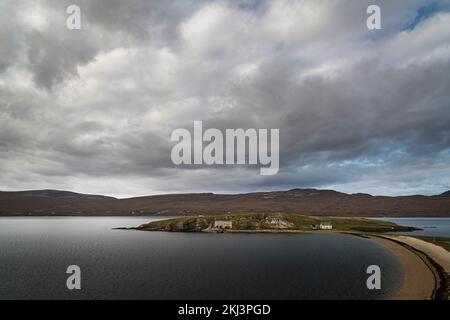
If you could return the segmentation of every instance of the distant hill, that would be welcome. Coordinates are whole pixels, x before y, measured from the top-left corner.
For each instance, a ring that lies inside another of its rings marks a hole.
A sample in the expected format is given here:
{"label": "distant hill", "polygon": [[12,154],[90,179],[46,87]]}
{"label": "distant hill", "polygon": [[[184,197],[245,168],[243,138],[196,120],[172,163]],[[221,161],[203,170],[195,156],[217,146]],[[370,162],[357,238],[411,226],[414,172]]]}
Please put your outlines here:
{"label": "distant hill", "polygon": [[96,195],[82,194],[68,191],[52,190],[31,190],[27,191],[20,191],[6,192],[0,191],[0,197],[4,196],[15,197],[46,197],[50,198],[79,197],[87,197],[108,198],[112,198],[107,196]]}
{"label": "distant hill", "polygon": [[444,197],[450,197],[450,190],[448,191],[447,191],[439,195],[439,196]]}
{"label": "distant hill", "polygon": [[213,214],[242,213],[268,213],[279,212],[318,216],[351,216],[422,217],[434,216],[439,217],[450,217],[450,191],[446,192],[438,196],[424,196],[420,195],[393,197],[383,196],[374,196],[362,193],[348,194],[330,190],[306,189],[293,189],[286,191],[260,192],[239,194],[217,194],[209,193],[187,194],[172,194],[120,199],[98,195],[87,195],[65,191],[51,190],[44,190],[9,192],[0,192],[0,216],[43,215],[107,216],[182,215]]}

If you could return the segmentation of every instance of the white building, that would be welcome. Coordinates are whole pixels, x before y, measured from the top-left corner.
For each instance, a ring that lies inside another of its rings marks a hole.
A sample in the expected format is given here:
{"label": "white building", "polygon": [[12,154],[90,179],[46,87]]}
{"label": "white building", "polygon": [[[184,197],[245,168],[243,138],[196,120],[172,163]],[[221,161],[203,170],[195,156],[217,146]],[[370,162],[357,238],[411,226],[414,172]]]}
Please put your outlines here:
{"label": "white building", "polygon": [[319,228],[321,230],[331,230],[333,228],[331,223],[323,222],[325,223],[320,223]]}
{"label": "white building", "polygon": [[332,230],[332,228],[333,228],[331,223],[326,222],[322,222],[318,225],[314,224],[310,227],[314,230]]}

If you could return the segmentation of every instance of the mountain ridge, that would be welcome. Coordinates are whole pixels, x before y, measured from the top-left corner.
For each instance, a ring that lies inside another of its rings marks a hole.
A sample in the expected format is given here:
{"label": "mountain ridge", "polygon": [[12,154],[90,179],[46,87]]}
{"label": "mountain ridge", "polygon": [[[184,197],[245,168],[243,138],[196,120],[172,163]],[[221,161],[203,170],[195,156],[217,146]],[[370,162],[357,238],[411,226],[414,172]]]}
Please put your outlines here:
{"label": "mountain ridge", "polygon": [[333,190],[325,190],[308,188],[304,189],[296,188],[284,191],[274,191],[230,194],[198,193],[164,194],[120,199],[108,196],[85,194],[61,190],[37,190],[0,192],[0,216],[141,216],[162,215],[166,216],[208,214],[245,213],[268,213],[279,212],[321,216],[402,217],[450,217],[450,190],[435,196],[414,195],[408,196],[374,196],[364,193],[348,194]]}
{"label": "mountain ridge", "polygon": [[54,197],[52,198],[61,197],[92,197],[111,198],[115,198],[109,196],[89,194],[86,194],[69,191],[62,190],[48,189],[43,189],[41,190],[35,190],[13,191],[0,191],[0,196],[13,196],[36,197]]}
{"label": "mountain ridge", "polygon": [[445,192],[444,192],[439,195],[439,196],[444,197],[450,197],[450,190]]}

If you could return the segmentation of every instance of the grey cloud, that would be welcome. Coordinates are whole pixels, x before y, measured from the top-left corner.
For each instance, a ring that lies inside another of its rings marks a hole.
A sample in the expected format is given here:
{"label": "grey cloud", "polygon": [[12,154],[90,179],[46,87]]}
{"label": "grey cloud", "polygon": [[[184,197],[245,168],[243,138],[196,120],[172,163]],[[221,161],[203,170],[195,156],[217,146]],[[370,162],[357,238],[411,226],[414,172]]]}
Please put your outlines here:
{"label": "grey cloud", "polygon": [[93,45],[85,41],[81,33],[75,36],[69,36],[69,30],[62,28],[64,31],[56,37],[52,34],[35,31],[28,35],[27,34],[28,56],[30,67],[34,74],[36,83],[41,86],[50,90],[54,85],[58,84],[68,77],[73,76],[77,74],[77,66],[88,62],[95,57],[97,50]]}
{"label": "grey cloud", "polygon": [[[0,189],[55,187],[100,193],[130,195],[160,192],[220,191],[235,192],[300,187],[331,187],[346,191],[400,194],[407,191],[434,193],[450,187],[444,177],[450,168],[450,125],[449,28],[441,28],[450,16],[444,12],[429,18],[409,32],[401,29],[414,19],[422,1],[381,1],[384,23],[383,31],[375,36],[365,28],[365,8],[369,2],[325,1],[287,2],[276,8],[280,2],[256,1],[225,2],[213,1],[74,1],[82,7],[83,30],[74,33],[65,28],[65,7],[73,1],[38,1],[50,24],[49,28],[31,27],[18,16],[26,2],[6,1],[9,18],[3,14],[0,26],[7,24],[10,32],[0,29]],[[175,167],[170,160],[170,131],[180,127],[191,129],[194,120],[203,120],[206,128],[280,128],[281,171],[274,177],[261,177],[256,167]],[[298,19],[288,11],[304,14],[311,4],[324,20]]]}

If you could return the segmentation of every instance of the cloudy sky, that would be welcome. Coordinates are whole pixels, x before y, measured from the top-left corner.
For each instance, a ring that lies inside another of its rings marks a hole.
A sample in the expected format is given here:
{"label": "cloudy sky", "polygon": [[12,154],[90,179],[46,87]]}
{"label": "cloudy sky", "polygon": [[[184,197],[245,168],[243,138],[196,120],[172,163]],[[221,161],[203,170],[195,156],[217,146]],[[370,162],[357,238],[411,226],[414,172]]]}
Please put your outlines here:
{"label": "cloudy sky", "polygon": [[[450,1],[400,0],[322,0],[274,1],[242,0],[238,1],[50,0],[0,0],[0,190],[14,190],[50,188],[112,195],[121,197],[174,192],[236,192],[285,189],[300,187],[333,188],[341,191],[391,195],[408,194],[438,194],[450,188]],[[206,128],[280,128],[280,172],[274,176],[261,176],[257,168],[245,166],[206,167],[175,167],[171,161],[171,132],[177,128],[192,128],[194,120],[202,120]],[[382,11],[382,30],[367,30],[366,10],[369,4],[378,4]],[[66,7],[73,3],[81,7],[82,30],[68,30]]]}

